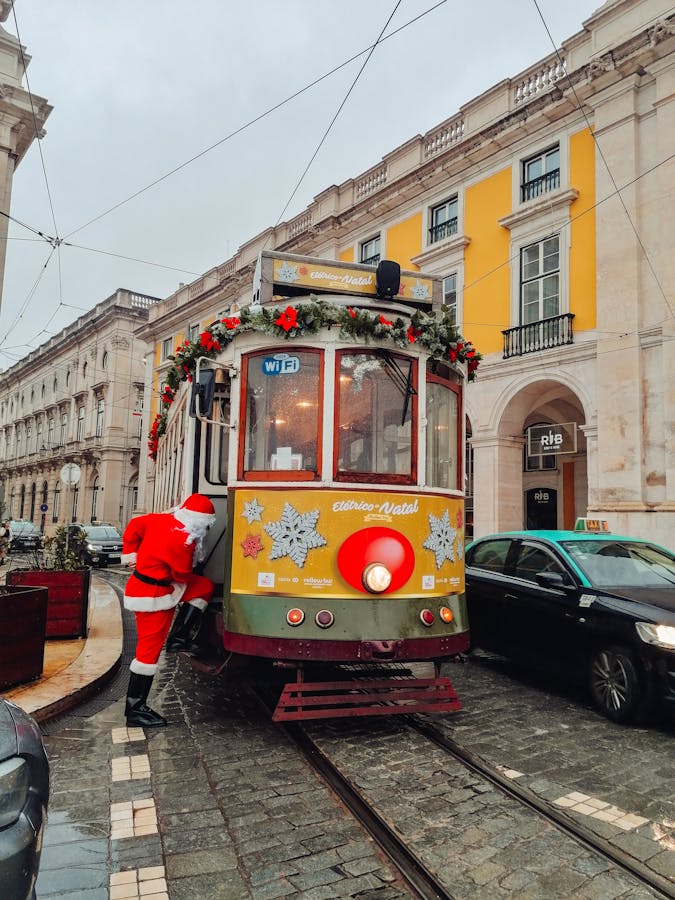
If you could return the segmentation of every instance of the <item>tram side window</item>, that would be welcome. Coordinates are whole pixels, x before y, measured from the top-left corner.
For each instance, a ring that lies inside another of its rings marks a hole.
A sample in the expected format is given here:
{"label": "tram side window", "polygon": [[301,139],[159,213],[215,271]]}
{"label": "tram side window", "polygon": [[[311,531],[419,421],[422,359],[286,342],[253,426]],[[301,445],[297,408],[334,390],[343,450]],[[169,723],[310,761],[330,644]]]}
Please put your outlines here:
{"label": "tram side window", "polygon": [[275,477],[284,478],[318,476],[320,445],[320,400],[322,392],[322,355],[319,351],[296,350],[291,354],[268,351],[249,355],[245,361],[245,418],[243,460],[243,473],[262,472],[288,473]]}
{"label": "tram side window", "polygon": [[451,373],[447,366],[436,364],[434,369],[427,370],[427,418],[426,441],[426,484],[431,487],[458,489],[460,476],[459,460],[460,456],[460,415],[459,386],[451,380]]}
{"label": "tram side window", "polygon": [[413,479],[413,423],[416,419],[415,362],[409,358],[388,353],[380,355],[372,352],[341,351],[338,355],[337,477],[343,480],[386,480],[410,483]]}

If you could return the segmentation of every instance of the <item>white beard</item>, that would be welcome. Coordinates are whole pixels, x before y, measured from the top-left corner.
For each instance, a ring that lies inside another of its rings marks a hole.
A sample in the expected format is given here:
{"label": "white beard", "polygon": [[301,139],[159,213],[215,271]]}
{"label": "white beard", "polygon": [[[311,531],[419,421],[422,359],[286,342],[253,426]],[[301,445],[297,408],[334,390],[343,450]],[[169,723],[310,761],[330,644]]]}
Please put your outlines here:
{"label": "white beard", "polygon": [[215,522],[215,516],[210,516],[200,513],[194,513],[188,510],[179,507],[172,511],[174,516],[183,525],[183,530],[187,534],[186,547],[196,543],[195,554],[195,559],[198,563],[203,560],[205,556],[204,540],[210,528]]}

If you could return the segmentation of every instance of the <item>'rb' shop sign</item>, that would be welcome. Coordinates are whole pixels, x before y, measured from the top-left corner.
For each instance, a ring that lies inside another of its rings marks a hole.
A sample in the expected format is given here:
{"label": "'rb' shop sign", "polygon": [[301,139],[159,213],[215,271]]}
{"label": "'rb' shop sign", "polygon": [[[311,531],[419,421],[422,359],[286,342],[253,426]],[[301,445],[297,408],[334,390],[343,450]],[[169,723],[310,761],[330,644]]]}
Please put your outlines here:
{"label": "'rb' shop sign", "polygon": [[571,423],[553,424],[530,426],[528,430],[528,456],[564,453],[577,453],[577,438],[576,423]]}

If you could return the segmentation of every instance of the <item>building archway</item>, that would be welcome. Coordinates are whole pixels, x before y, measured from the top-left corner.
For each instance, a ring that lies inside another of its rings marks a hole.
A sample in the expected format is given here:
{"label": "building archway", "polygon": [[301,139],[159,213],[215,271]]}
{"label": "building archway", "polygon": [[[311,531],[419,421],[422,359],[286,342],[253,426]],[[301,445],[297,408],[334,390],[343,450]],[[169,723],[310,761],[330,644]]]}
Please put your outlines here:
{"label": "building archway", "polygon": [[[492,412],[492,428],[483,430],[479,437],[474,434],[472,441],[474,452],[474,504],[477,536],[492,532],[538,527],[572,528],[576,517],[585,515],[588,502],[588,456],[585,430],[587,425],[586,409],[587,399],[572,385],[556,378],[544,377],[516,385],[507,395],[502,395]],[[570,424],[576,436],[576,449],[554,454],[528,453],[527,440],[529,428],[536,425],[551,426],[554,432],[563,424]]]}

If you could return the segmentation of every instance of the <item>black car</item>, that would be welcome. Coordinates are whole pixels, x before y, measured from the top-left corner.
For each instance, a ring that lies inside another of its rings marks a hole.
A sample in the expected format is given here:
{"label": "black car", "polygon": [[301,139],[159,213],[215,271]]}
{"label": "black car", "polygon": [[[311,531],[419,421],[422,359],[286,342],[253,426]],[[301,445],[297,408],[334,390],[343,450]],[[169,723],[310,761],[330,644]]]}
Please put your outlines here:
{"label": "black car", "polygon": [[604,533],[583,533],[575,531],[523,531],[486,536],[468,545],[466,555],[466,591],[472,646],[563,672],[571,680],[586,683],[599,710],[616,722],[630,722],[648,711],[657,699],[675,712],[675,554],[646,541]]}
{"label": "black car", "polygon": [[43,540],[40,530],[33,522],[13,520],[9,524],[9,536],[8,551],[11,553],[32,551],[37,550],[42,546]]}
{"label": "black car", "polygon": [[110,564],[119,564],[121,560],[122,544],[122,536],[118,529],[111,525],[105,524],[74,524],[68,527],[78,529],[85,533],[86,541],[83,548],[83,563],[90,566],[104,568]]}
{"label": "black car", "polygon": [[0,897],[15,900],[26,900],[35,896],[34,889],[38,874],[43,832],[46,820],[49,791],[49,767],[39,728],[30,716],[17,706],[0,697]]}

